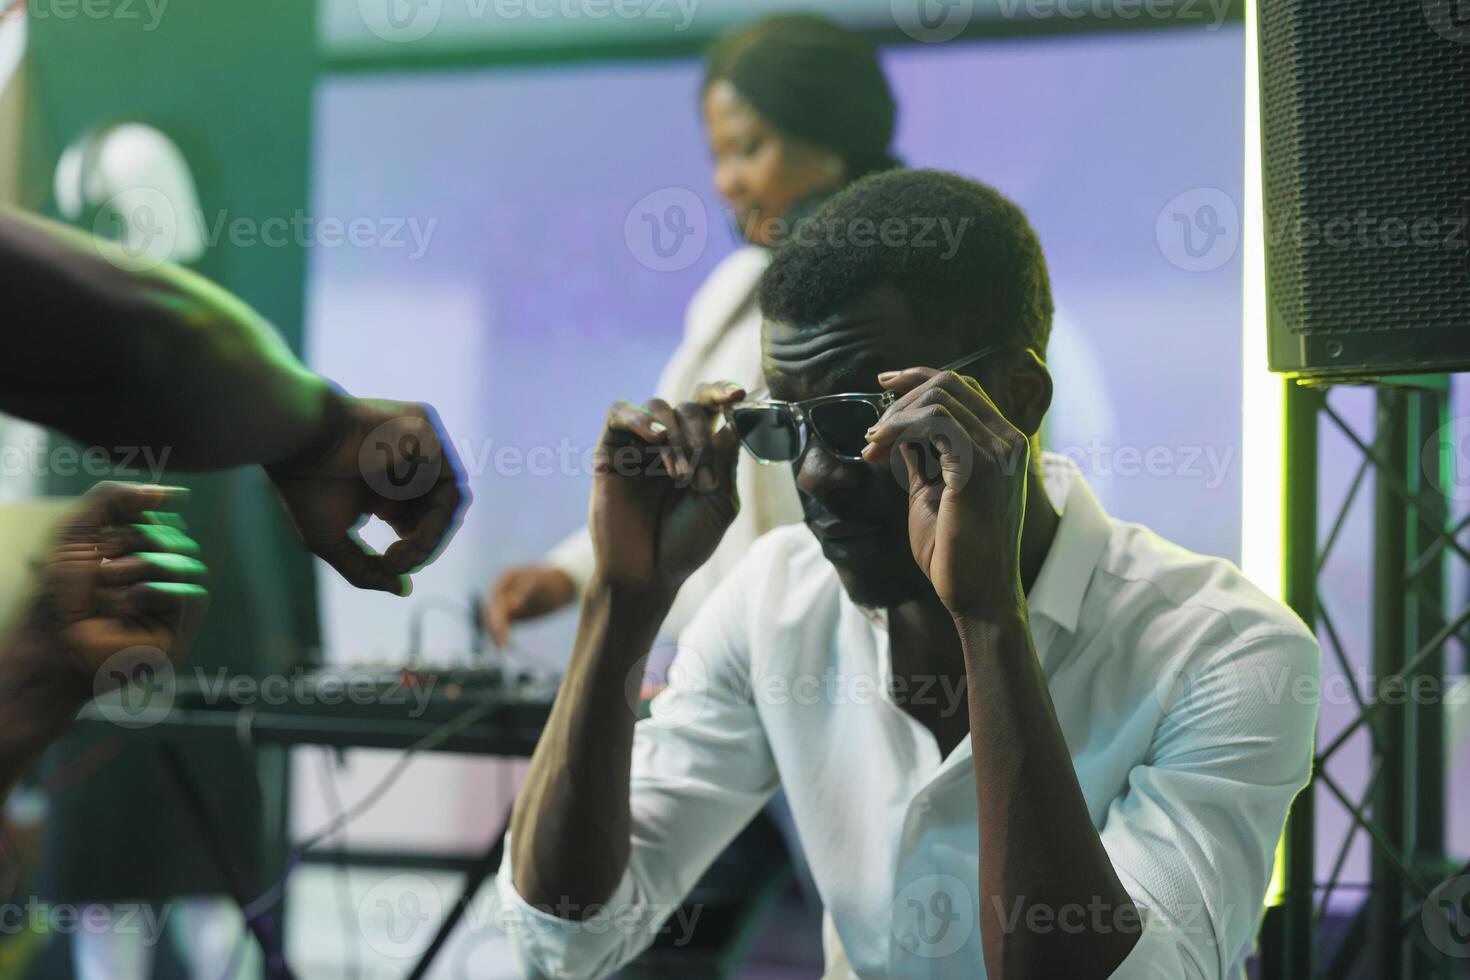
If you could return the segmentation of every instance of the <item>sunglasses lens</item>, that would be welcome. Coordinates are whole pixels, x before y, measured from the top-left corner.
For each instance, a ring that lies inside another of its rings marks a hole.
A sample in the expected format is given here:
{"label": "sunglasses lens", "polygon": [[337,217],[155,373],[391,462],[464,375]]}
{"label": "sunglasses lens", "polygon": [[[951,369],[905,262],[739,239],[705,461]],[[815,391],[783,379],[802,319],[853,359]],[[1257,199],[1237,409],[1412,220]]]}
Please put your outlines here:
{"label": "sunglasses lens", "polygon": [[849,458],[859,458],[867,443],[866,432],[880,418],[877,407],[866,401],[853,400],[827,402],[813,406],[809,412],[811,423],[816,432],[831,452]]}
{"label": "sunglasses lens", "polygon": [[789,411],[783,408],[773,406],[740,408],[733,409],[732,418],[738,435],[746,448],[758,458],[768,462],[791,462],[799,456],[800,442],[796,424]]}

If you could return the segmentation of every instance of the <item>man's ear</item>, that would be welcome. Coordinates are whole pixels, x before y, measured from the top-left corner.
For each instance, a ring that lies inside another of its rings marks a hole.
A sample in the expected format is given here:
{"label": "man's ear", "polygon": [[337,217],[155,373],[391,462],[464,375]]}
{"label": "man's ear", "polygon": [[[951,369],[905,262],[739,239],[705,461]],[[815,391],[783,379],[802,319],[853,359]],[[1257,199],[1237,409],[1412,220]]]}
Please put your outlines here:
{"label": "man's ear", "polygon": [[1036,436],[1052,400],[1053,384],[1049,371],[1041,357],[1030,348],[1010,356],[1006,368],[1006,390],[1008,395],[1007,418],[1030,439]]}

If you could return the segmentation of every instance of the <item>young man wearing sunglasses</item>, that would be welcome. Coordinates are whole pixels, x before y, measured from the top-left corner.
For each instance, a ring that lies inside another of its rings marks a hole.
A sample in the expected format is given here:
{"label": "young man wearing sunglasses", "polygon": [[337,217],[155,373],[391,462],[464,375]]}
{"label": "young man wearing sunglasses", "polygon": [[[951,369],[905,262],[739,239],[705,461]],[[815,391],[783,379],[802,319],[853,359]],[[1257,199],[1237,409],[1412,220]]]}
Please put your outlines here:
{"label": "young man wearing sunglasses", "polygon": [[[1074,466],[1036,446],[1053,387],[1043,360],[1053,305],[1041,247],[1020,210],[994,190],[949,174],[912,170],[857,182],[820,211],[816,234],[780,252],[762,282],[766,393],[706,384],[689,404],[618,404],[610,411],[590,511],[600,570],[586,596],[572,663],[516,807],[498,887],[506,925],[529,976],[602,977],[646,947],[712,859],[779,786],[785,789],[825,907],[826,977],[1239,977],[1250,950],[1286,811],[1310,771],[1318,648],[1306,627],[1223,561],[1194,555],[1104,513]],[[762,463],[791,466],[808,525],[769,533],[712,596],[686,633],[650,719],[633,724],[641,666],[678,585],[709,556],[736,509],[732,478],[741,442]],[[952,259],[881,233],[858,246],[853,230],[908,227],[923,216],[964,222],[968,232]],[[633,466],[648,452],[662,467]]]}

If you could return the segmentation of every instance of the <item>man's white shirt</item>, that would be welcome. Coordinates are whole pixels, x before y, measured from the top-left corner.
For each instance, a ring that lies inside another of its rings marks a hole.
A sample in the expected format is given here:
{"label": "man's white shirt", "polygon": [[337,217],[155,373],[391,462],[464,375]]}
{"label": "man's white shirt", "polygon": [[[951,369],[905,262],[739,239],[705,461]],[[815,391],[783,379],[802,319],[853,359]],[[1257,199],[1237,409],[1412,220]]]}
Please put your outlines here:
{"label": "man's white shirt", "polygon": [[[963,689],[891,679],[885,616],[852,603],[810,532],[801,525],[770,531],[713,593],[682,637],[665,689],[636,728],[631,777],[632,849],[628,871],[604,910],[582,922],[586,910],[564,908],[554,915],[529,907],[514,890],[509,845],[496,882],[500,916],[526,976],[605,977],[647,946],[711,862],[779,787],[784,788],[826,912],[827,978],[973,978],[986,976],[980,944],[976,790],[969,738],[942,759],[934,735],[898,705],[926,696],[948,710],[967,711]],[[1289,611],[1254,588],[1231,563],[1183,551],[1145,528],[1108,518],[1070,460],[1046,453],[1042,460],[1047,495],[1063,511],[1056,537],[1027,599],[1034,646],[1095,828],[1146,925],[1115,978],[1238,978],[1253,942],[1289,802],[1308,778],[1317,707],[1318,649],[1311,632]],[[1045,908],[1018,898],[996,908],[1007,928],[1053,931],[1131,927],[1095,906]]]}

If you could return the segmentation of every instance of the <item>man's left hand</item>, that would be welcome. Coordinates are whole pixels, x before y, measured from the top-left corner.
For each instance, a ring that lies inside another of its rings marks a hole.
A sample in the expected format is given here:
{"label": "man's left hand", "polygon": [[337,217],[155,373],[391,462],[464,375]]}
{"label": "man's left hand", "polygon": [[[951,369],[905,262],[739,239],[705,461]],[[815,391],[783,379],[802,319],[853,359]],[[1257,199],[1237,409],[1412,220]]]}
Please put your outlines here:
{"label": "man's left hand", "polygon": [[1029,447],[1027,436],[1008,421],[974,378],[921,366],[878,376],[881,387],[900,396],[869,432],[864,458],[871,463],[892,460],[896,476],[906,482],[909,498],[909,535],[915,559],[930,580],[944,605],[954,616],[990,619],[1026,608],[1020,575],[1020,539],[1025,503]]}

